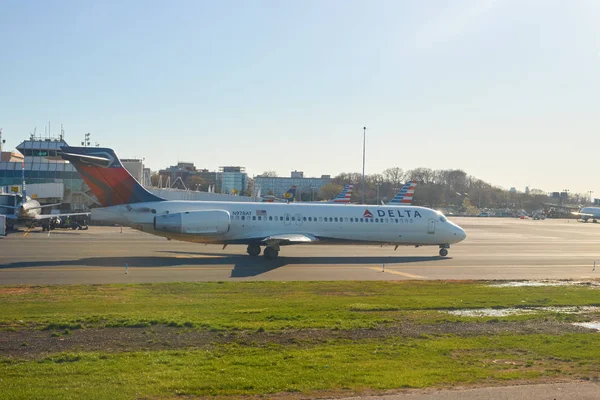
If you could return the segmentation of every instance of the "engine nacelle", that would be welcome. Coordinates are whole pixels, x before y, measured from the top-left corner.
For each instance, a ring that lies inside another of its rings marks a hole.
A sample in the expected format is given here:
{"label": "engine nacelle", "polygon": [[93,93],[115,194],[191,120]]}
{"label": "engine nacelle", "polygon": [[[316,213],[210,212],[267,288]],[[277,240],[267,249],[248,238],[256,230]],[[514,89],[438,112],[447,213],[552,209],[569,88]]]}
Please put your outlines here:
{"label": "engine nacelle", "polygon": [[230,230],[230,215],[228,211],[222,210],[200,210],[198,211],[191,211],[161,215],[154,217],[154,229],[158,231],[181,234],[198,235],[224,235]]}

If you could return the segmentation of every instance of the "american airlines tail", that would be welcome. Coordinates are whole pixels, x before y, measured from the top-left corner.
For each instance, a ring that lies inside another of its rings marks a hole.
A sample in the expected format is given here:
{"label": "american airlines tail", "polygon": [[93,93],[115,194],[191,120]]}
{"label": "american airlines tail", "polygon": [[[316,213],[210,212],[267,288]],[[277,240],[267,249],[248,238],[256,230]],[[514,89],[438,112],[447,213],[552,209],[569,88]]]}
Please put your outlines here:
{"label": "american airlines tail", "polygon": [[336,203],[349,204],[350,202],[351,197],[353,189],[353,185],[349,184],[344,187],[344,188],[335,198],[330,201],[330,203]]}
{"label": "american airlines tail", "polygon": [[413,198],[416,185],[416,181],[409,181],[403,186],[399,192],[387,205],[411,205]]}
{"label": "american airlines tail", "polygon": [[138,182],[132,176],[123,166],[114,151],[108,148],[88,147],[62,147],[63,158],[72,163],[97,198],[103,207],[144,202],[163,201],[165,200],[149,192]]}

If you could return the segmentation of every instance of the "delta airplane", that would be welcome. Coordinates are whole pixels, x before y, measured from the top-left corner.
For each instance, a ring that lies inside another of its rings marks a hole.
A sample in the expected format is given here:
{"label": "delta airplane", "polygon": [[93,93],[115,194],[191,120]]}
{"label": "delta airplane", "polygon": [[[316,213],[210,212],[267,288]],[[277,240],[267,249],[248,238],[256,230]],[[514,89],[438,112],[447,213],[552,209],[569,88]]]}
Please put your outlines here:
{"label": "delta airplane", "polygon": [[438,246],[440,256],[447,256],[450,245],[466,239],[466,232],[437,211],[421,207],[409,207],[365,205],[347,205],[343,207],[334,204],[304,203],[213,202],[201,201],[167,201],[148,192],[128,173],[112,150],[108,148],[86,147],[62,147],[63,157],[74,165],[103,206],[92,210],[92,219],[121,224],[151,234],[181,241],[228,245],[238,244],[247,246],[247,253],[251,256],[259,256],[263,245],[265,258],[272,259],[278,257],[281,246],[297,244],[321,243],[326,244],[383,244],[419,246]]}

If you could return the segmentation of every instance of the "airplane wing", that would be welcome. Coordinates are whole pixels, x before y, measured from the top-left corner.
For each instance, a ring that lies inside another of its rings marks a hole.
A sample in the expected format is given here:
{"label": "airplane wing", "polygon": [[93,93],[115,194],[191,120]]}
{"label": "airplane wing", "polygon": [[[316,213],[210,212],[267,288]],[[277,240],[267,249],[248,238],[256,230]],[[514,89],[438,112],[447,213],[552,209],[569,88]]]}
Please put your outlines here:
{"label": "airplane wing", "polygon": [[40,215],[35,218],[35,220],[39,220],[56,218],[60,218],[78,216],[88,216],[91,214],[88,212],[85,212],[81,213],[75,213],[55,214],[46,214]]}
{"label": "airplane wing", "polygon": [[309,243],[319,241],[316,237],[312,235],[299,233],[292,234],[287,234],[273,235],[266,238],[261,241],[267,245],[272,245],[276,244],[281,245],[287,245],[305,243]]}

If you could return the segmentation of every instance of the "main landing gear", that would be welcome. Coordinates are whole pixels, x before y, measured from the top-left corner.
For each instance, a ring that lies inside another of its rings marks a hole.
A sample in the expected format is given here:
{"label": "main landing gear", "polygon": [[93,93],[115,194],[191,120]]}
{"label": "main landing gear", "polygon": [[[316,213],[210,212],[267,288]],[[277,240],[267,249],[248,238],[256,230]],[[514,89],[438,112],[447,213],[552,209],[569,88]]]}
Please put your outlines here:
{"label": "main landing gear", "polygon": [[266,259],[275,259],[278,257],[279,251],[279,250],[273,247],[266,247],[264,250],[263,254]]}
{"label": "main landing gear", "polygon": [[439,255],[442,257],[446,257],[448,254],[448,250],[447,250],[450,246],[446,244],[447,245],[440,245]]}
{"label": "main landing gear", "polygon": [[[278,247],[268,246],[269,247],[265,247],[263,254],[266,259],[275,259],[277,258],[279,253],[279,249]],[[247,250],[247,252],[250,256],[255,257],[261,254],[261,249],[260,245],[248,245]]]}
{"label": "main landing gear", "polygon": [[258,245],[248,245],[247,250],[247,252],[249,255],[254,257],[259,255],[261,252],[261,247]]}

